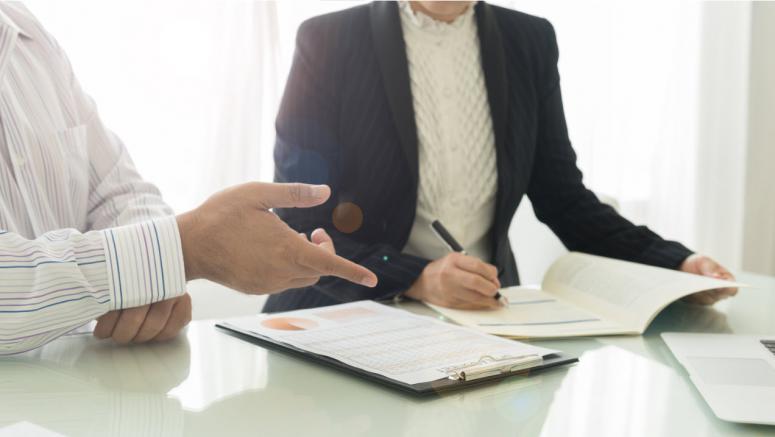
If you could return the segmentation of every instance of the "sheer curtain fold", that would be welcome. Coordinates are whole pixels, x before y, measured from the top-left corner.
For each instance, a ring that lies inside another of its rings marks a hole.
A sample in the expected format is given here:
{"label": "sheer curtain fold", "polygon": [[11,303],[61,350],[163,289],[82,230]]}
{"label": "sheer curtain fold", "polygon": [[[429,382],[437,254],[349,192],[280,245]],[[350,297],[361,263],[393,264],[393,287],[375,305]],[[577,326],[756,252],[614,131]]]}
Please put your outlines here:
{"label": "sheer curtain fold", "polygon": [[198,191],[205,192],[251,180],[270,179],[273,170],[271,152],[274,136],[274,116],[279,100],[284,78],[281,74],[280,52],[277,3],[271,2],[245,2],[220,2],[216,8],[219,15],[217,19],[224,32],[217,50],[213,54],[216,103],[210,109],[213,122],[209,127],[206,142],[209,146],[206,152],[206,169],[202,184]]}
{"label": "sheer curtain fold", "polygon": [[142,0],[107,2],[92,0],[31,0],[26,3],[66,50],[85,89],[95,99],[106,122],[126,143],[142,174],[159,186],[167,201],[177,210],[191,209],[214,191],[229,185],[251,180],[271,180],[273,168],[271,154],[274,132],[274,117],[287,71],[283,51],[292,51],[285,34],[295,32],[295,28],[281,28],[278,10],[280,3],[239,0],[224,2],[208,0]]}

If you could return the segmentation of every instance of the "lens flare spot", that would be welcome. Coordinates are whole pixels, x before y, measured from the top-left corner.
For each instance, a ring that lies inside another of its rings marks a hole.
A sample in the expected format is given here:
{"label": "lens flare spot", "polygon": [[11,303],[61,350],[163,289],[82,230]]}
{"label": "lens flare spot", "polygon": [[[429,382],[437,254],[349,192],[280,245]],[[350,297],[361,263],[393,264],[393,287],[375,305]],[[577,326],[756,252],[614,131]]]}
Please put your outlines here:
{"label": "lens flare spot", "polygon": [[333,210],[332,219],[334,225],[338,231],[347,234],[353,233],[361,228],[363,224],[363,213],[361,208],[352,202],[342,202]]}

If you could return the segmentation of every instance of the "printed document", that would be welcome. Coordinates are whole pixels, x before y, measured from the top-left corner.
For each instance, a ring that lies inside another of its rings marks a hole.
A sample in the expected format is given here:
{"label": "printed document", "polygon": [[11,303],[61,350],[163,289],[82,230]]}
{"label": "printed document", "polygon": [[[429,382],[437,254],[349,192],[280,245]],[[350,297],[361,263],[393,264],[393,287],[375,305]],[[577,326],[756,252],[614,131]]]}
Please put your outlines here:
{"label": "printed document", "polygon": [[544,357],[558,352],[490,335],[475,330],[454,325],[425,316],[421,316],[370,301],[363,301],[327,307],[232,319],[225,323],[241,330],[276,340],[303,350],[336,359],[346,364],[409,384],[414,384],[448,378],[450,370],[475,363],[485,356],[497,359],[517,358],[535,355]]}

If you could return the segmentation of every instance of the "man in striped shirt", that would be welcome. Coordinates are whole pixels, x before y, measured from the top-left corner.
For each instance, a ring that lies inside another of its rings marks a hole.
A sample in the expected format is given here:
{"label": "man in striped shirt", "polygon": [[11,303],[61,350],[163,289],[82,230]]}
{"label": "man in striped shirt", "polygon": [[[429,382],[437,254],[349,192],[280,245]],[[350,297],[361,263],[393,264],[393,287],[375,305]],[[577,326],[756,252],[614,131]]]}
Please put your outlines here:
{"label": "man in striped shirt", "polygon": [[377,277],[370,271],[335,255],[332,240],[320,229],[308,238],[295,233],[270,210],[276,207],[311,207],[325,202],[331,192],[327,186],[249,183],[216,194],[198,208],[175,218],[155,187],[140,177],[120,140],[103,126],[93,103],[80,88],[64,53],[23,5],[12,2],[0,2],[0,355],[28,351],[97,318],[95,335],[122,343],[167,339],[176,335],[191,318],[191,302],[185,291],[186,280],[206,278],[247,293],[268,293],[310,285],[326,274],[337,276],[368,286],[376,285]]}

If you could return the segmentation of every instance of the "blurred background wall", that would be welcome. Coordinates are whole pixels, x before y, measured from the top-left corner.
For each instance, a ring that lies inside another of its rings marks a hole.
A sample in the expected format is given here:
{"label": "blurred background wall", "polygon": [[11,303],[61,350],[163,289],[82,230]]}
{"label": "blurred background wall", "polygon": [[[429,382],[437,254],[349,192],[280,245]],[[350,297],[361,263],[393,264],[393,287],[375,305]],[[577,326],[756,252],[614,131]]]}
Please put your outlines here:
{"label": "blurred background wall", "polygon": [[[615,200],[624,215],[720,260],[731,268],[775,274],[775,140],[775,3],[674,1],[668,2],[566,1],[534,1],[514,0],[495,3],[548,18],[555,25],[560,49],[560,67],[569,128],[587,184],[597,192]],[[124,140],[143,175],[159,185],[167,201],[179,212],[195,206],[215,190],[248,180],[272,180],[274,118],[293,53],[295,32],[300,22],[311,16],[356,5],[362,2],[326,1],[262,2],[239,0],[142,0],[105,2],[100,0],[30,0],[25,2],[65,48],[85,89],[94,97],[107,124]],[[524,281],[537,283],[548,265],[564,248],[533,216],[527,201],[521,208],[511,232]]]}
{"label": "blurred background wall", "polygon": [[746,187],[745,196],[743,254],[742,267],[748,270],[775,274],[775,3],[756,2],[752,5],[750,67],[748,135],[748,154],[746,164]]}

